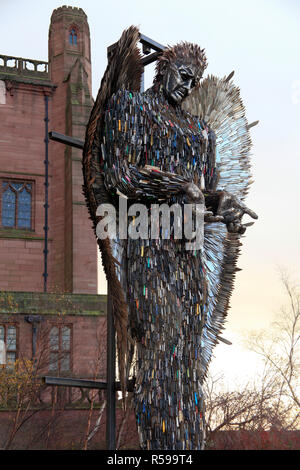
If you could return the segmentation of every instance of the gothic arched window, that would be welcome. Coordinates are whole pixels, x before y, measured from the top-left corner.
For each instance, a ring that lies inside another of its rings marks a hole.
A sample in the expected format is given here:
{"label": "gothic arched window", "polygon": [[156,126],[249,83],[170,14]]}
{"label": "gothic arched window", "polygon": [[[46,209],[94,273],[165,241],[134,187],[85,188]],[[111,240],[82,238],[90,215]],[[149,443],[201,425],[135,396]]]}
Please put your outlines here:
{"label": "gothic arched window", "polygon": [[1,195],[1,227],[21,229],[32,229],[32,201],[33,187],[32,183],[6,180],[2,182]]}
{"label": "gothic arched window", "polygon": [[77,32],[75,28],[73,27],[72,27],[69,32],[69,43],[72,45],[77,45]]}

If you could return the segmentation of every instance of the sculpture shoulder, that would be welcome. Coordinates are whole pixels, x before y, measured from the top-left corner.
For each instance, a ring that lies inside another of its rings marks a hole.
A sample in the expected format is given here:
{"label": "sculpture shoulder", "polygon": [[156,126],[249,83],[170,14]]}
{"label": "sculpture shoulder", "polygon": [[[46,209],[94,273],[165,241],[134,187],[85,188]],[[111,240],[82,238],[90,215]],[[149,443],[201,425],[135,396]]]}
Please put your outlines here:
{"label": "sculpture shoulder", "polygon": [[110,97],[107,103],[105,117],[106,123],[114,121],[118,121],[118,126],[123,128],[124,126],[128,129],[134,129],[139,132],[150,124],[155,118],[150,101],[143,93],[128,91],[130,90],[120,89]]}
{"label": "sculpture shoulder", "polygon": [[146,102],[144,94],[138,92],[134,92],[124,89],[120,89],[115,93],[111,96],[107,103],[106,110],[115,110],[119,111],[126,110],[130,109],[130,111],[138,111],[136,110],[144,111],[143,106]]}
{"label": "sculpture shoulder", "polygon": [[112,119],[116,119],[122,122],[126,122],[130,125],[138,128],[145,127],[149,125],[154,126],[153,130],[166,128],[170,131],[183,135],[197,135],[201,138],[207,139],[215,141],[215,134],[212,128],[204,121],[181,109],[176,110],[170,106],[166,99],[160,94],[154,93],[151,89],[144,93],[121,89],[112,95],[107,105],[108,118]]}

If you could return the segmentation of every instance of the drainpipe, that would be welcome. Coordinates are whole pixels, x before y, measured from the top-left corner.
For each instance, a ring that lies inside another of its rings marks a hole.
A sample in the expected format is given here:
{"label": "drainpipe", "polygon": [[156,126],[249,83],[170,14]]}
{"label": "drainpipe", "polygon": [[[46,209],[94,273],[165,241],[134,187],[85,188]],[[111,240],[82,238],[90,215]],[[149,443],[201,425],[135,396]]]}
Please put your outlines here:
{"label": "drainpipe", "polygon": [[49,230],[48,223],[48,207],[49,209],[48,200],[48,191],[49,183],[48,170],[49,166],[48,153],[48,145],[49,141],[48,134],[48,121],[49,123],[48,114],[48,104],[49,98],[46,94],[44,97],[45,103],[45,116],[44,120],[45,124],[45,136],[44,140],[45,144],[45,158],[44,162],[45,166],[45,181],[44,183],[45,187],[44,222],[44,251],[43,249],[44,257],[44,270],[43,274],[44,280],[44,291],[46,294],[47,290],[48,266],[48,228]]}

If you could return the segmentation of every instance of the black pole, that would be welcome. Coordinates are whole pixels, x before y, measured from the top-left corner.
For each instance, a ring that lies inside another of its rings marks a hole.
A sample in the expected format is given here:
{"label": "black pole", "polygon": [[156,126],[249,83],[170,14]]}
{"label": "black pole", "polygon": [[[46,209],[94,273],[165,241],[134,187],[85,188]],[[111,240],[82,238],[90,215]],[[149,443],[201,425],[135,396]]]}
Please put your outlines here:
{"label": "black pole", "polygon": [[[93,380],[82,379],[66,377],[42,376],[43,383],[47,385],[57,386],[72,387],[84,388],[93,389],[107,390],[107,383]],[[134,389],[134,380],[127,381],[127,391],[132,392]],[[119,381],[115,383],[115,390],[121,390],[121,384]]]}
{"label": "black pole", "polygon": [[55,131],[50,131],[48,135],[50,140],[52,140],[69,146],[83,150],[84,146],[84,141],[80,139],[64,135]]}
{"label": "black pole", "polygon": [[116,446],[116,388],[115,379],[116,361],[115,338],[115,330],[113,318],[113,306],[111,301],[110,284],[108,281],[107,310],[107,399],[106,422],[106,442],[107,450],[115,450]]}
{"label": "black pole", "polygon": [[45,166],[45,181],[44,183],[45,187],[44,222],[44,251],[43,249],[44,257],[44,271],[43,275],[44,279],[44,291],[46,294],[47,290],[48,266],[47,267],[48,261],[48,207],[49,209],[48,200],[48,189],[49,185],[48,170],[49,165],[48,154],[48,145],[49,141],[48,134],[48,121],[49,123],[48,114],[48,98],[46,94],[44,98],[45,100],[45,140],[44,138],[45,146],[45,158],[44,162]]}
{"label": "black pole", "polygon": [[35,355],[36,357],[37,339],[37,332],[38,324],[42,321],[42,317],[39,315],[29,315],[24,317],[26,321],[32,325],[32,359],[34,363],[36,362]]}

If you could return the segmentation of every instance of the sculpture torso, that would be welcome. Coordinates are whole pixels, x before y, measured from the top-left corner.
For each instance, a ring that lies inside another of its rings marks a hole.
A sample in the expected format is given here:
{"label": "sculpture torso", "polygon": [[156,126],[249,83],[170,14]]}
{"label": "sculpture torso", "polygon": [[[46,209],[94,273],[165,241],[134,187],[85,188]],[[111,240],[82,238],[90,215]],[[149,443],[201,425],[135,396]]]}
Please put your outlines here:
{"label": "sculpture torso", "polygon": [[[157,93],[152,88],[143,93],[133,93],[126,91],[120,91],[111,98],[106,115],[106,132],[105,136],[106,146],[111,144],[115,146],[114,152],[126,159],[128,163],[140,168],[149,165],[155,166],[163,170],[178,174],[195,183],[203,188],[203,177],[205,181],[205,188],[210,189],[216,180],[215,151],[215,136],[213,131],[202,121],[177,107],[170,106],[162,92]],[[114,135],[110,132],[114,126]],[[108,153],[112,152],[108,148]]]}

